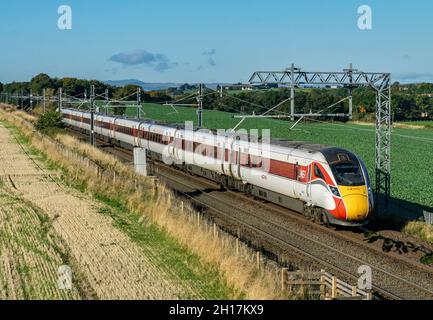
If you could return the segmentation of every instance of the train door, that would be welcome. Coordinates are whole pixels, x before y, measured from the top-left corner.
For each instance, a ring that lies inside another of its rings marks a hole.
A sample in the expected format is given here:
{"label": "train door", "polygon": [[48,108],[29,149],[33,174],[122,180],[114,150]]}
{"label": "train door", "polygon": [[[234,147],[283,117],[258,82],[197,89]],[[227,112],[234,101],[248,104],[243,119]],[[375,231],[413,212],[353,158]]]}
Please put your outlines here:
{"label": "train door", "polygon": [[232,146],[232,142],[227,139],[222,143],[222,158],[223,160],[222,165],[223,173],[228,176],[232,176],[231,171],[231,165],[232,167],[231,160],[232,156],[231,155]]}
{"label": "train door", "polygon": [[230,164],[230,175],[235,179],[239,180],[240,178],[240,160],[241,148],[239,144],[238,144],[236,140],[234,140],[232,144],[232,146],[230,154],[230,160],[229,158]]}
{"label": "train door", "polygon": [[183,164],[185,161],[184,151],[185,147],[185,142],[184,137],[181,132],[183,132],[181,130],[177,130],[175,134],[175,140],[176,138],[175,147],[174,154],[175,152],[175,158],[178,164]]}
{"label": "train door", "polygon": [[176,157],[175,150],[176,152],[175,146],[176,142],[175,139],[176,135],[176,131],[172,132],[168,131],[166,133],[166,137],[168,137],[168,141],[166,141],[168,149],[168,154],[171,159],[176,159]]}
{"label": "train door", "polygon": [[291,156],[289,162],[294,163],[295,174],[295,178],[296,182],[293,185],[293,192],[296,198],[301,199],[305,201],[309,201],[310,197],[310,188],[311,188],[309,176],[310,172],[309,167],[302,158],[299,158],[295,156]]}
{"label": "train door", "polygon": [[312,198],[311,190],[312,172],[313,164],[310,164],[308,167],[307,181],[306,186],[306,191],[308,200],[311,200]]}

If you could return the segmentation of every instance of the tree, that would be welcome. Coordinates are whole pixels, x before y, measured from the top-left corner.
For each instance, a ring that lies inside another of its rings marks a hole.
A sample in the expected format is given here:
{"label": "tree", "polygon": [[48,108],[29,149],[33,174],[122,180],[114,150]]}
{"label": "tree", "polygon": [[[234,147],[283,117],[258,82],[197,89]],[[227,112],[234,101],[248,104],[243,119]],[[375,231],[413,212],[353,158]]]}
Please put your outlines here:
{"label": "tree", "polygon": [[54,84],[53,80],[46,74],[42,73],[33,78],[30,83],[30,87],[34,94],[42,94],[43,89],[45,89],[52,88]]}
{"label": "tree", "polygon": [[431,98],[425,95],[418,95],[415,100],[416,102],[416,108],[415,112],[419,114],[416,116],[420,117],[422,113],[429,113],[429,112],[431,108]]}
{"label": "tree", "polygon": [[396,94],[392,96],[392,104],[393,111],[395,114],[395,119],[398,120],[409,119],[413,117],[412,111],[413,111],[416,106],[415,100],[412,95],[404,94]]}
{"label": "tree", "polygon": [[133,96],[135,95],[140,87],[136,85],[134,85],[130,84],[132,85],[127,85],[123,87],[116,88],[113,94],[113,97],[117,100],[128,98],[127,100],[133,100],[137,98]]}
{"label": "tree", "polygon": [[40,116],[36,124],[36,129],[43,132],[49,133],[56,130],[64,127],[62,120],[62,117],[60,113],[51,110]]}
{"label": "tree", "polygon": [[63,88],[63,92],[68,95],[73,96],[80,96],[80,94],[83,98],[85,90],[89,88],[89,87],[86,82],[75,78],[64,78],[62,79],[61,80],[61,87]]}
{"label": "tree", "polygon": [[[136,100],[136,94],[138,90],[140,87],[136,85],[125,85],[127,86],[117,88],[114,90],[113,97],[116,100],[126,100],[131,101]],[[114,109],[114,114],[117,115],[124,115],[125,111],[126,111],[126,107],[118,106]]]}
{"label": "tree", "polygon": [[28,92],[30,89],[30,83],[28,82],[11,82],[13,83],[5,84],[4,87],[4,91],[8,92],[10,94],[21,94],[21,92]]}
{"label": "tree", "polygon": [[156,91],[143,92],[142,101],[145,102],[153,102],[155,103],[168,102],[172,100],[172,97],[165,92],[163,91],[158,91],[154,90]]}

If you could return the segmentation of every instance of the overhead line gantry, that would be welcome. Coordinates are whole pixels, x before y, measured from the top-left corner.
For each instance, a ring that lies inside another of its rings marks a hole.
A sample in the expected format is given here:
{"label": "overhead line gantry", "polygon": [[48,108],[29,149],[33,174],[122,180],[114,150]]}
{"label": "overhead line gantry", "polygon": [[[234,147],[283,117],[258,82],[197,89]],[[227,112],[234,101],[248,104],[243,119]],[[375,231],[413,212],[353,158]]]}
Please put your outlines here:
{"label": "overhead line gantry", "polygon": [[[293,119],[297,116],[308,116],[308,114],[296,114],[294,105],[295,101],[294,94],[295,88],[304,85],[311,85],[328,87],[333,86],[348,88],[350,93],[350,98],[352,95],[352,90],[356,88],[365,87],[373,89],[376,94],[376,134],[375,155],[376,177],[376,210],[380,213],[385,212],[388,208],[391,191],[391,85],[391,74],[383,72],[364,72],[353,68],[351,64],[348,69],[336,72],[306,71],[296,68],[292,63],[291,67],[282,71],[258,71],[254,72],[249,81],[252,84],[266,84],[275,83],[281,85],[287,85],[291,87],[291,111],[290,115]],[[351,101],[348,108],[352,109]]]}

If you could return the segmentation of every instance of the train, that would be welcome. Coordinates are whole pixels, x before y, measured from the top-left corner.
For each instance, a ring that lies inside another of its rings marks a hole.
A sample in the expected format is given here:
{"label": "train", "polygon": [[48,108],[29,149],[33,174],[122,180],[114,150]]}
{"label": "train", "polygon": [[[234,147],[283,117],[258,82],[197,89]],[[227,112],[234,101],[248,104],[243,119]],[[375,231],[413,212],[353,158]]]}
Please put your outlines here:
{"label": "train", "polygon": [[[178,169],[212,180],[220,184],[222,188],[239,191],[297,212],[318,223],[335,226],[358,227],[367,224],[374,211],[374,199],[368,171],[362,159],[348,150],[331,146],[298,141],[278,140],[260,141],[231,132],[223,134],[184,127],[164,125],[148,120],[131,119],[98,113],[93,113],[93,130],[96,135],[110,142],[145,149],[150,160],[163,162]],[[82,131],[90,132],[92,116],[90,112],[71,109],[61,109],[62,119],[65,125]]]}

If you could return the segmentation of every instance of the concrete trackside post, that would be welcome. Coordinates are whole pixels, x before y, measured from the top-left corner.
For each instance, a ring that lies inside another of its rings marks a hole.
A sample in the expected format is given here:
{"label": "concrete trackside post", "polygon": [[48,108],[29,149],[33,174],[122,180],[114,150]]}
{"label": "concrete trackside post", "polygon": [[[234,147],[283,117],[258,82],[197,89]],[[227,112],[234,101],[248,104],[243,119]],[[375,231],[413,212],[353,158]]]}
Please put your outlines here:
{"label": "concrete trackside post", "polygon": [[135,147],[133,151],[134,159],[134,169],[137,174],[148,177],[147,155],[147,150],[144,148],[139,147]]}

